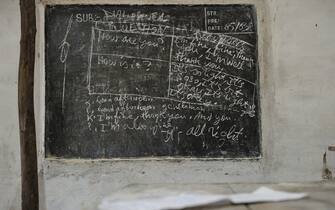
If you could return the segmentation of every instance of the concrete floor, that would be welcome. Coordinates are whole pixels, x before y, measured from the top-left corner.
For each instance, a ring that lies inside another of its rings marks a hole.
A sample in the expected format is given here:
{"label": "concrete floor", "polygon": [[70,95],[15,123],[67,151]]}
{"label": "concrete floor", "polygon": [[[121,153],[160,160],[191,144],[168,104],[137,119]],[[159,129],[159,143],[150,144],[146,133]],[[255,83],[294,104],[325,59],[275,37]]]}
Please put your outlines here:
{"label": "concrete floor", "polygon": [[211,207],[189,208],[186,210],[203,210],[207,209],[214,210],[284,210],[335,210],[335,182],[318,182],[314,183],[292,183],[270,184],[196,184],[171,184],[169,185],[165,184],[143,185],[130,185],[117,192],[113,193],[113,197],[120,197],[118,198],[133,196],[139,193],[148,195],[163,194],[171,194],[171,192],[187,191],[196,192],[204,192],[228,194],[234,193],[251,192],[258,188],[260,186],[266,186],[273,189],[291,192],[304,192],[308,193],[308,197],[300,200],[274,203],[264,203],[248,205],[231,205]]}

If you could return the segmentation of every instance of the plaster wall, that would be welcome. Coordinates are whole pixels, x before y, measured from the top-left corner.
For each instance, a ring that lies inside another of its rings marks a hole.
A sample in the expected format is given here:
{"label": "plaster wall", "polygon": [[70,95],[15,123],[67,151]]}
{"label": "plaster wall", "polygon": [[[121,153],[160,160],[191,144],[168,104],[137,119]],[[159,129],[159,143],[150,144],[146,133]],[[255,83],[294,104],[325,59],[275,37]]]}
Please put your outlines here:
{"label": "plaster wall", "polygon": [[20,150],[19,133],[18,114],[17,91],[18,68],[19,54],[20,24],[19,4],[18,0],[13,1],[5,0],[0,2],[0,210],[15,210],[20,209]]}
{"label": "plaster wall", "polygon": [[[38,21],[36,75],[35,95],[38,142],[41,201],[42,209],[52,210],[93,209],[103,196],[132,183],[213,183],[236,182],[266,182],[317,181],[322,179],[322,157],[328,145],[335,143],[335,85],[333,81],[335,77],[335,0],[252,0],[206,1],[206,3],[256,3],[259,19],[262,123],[262,137],[263,157],[259,160],[213,160],[209,161],[172,159],[158,160],[99,160],[93,161],[85,160],[45,160],[43,146],[43,78],[43,3],[91,3],[95,1],[75,0],[45,0],[38,4]],[[9,210],[20,209],[20,165],[17,102],[17,73],[18,69],[20,28],[19,17],[19,0],[1,0],[0,5],[0,110],[0,209]],[[184,0],[183,3],[201,3],[201,1]],[[102,0],[101,3],[111,3],[107,0]],[[127,0],[117,1],[124,4]],[[335,165],[328,165],[333,170]],[[173,4],[178,0],[171,0]],[[154,3],[159,1],[149,1]]]}

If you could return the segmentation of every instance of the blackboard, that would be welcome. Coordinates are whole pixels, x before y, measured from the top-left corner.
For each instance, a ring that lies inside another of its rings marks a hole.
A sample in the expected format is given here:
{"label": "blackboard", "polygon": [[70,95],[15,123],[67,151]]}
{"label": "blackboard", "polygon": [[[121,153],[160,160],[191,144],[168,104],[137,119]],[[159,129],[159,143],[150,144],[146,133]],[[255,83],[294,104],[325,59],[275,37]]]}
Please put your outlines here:
{"label": "blackboard", "polygon": [[46,6],[45,19],[45,73],[46,77],[45,98],[45,144],[47,157],[80,158],[147,157],[198,157],[229,158],[260,157],[260,128],[259,79],[257,44],[257,19],[256,10],[253,5],[53,5]]}

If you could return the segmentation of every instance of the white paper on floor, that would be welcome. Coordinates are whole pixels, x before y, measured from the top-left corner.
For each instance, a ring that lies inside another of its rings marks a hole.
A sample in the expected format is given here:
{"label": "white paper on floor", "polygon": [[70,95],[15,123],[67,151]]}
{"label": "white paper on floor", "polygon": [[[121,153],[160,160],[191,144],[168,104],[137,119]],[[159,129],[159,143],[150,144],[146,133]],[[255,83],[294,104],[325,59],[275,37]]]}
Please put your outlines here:
{"label": "white paper on floor", "polygon": [[191,207],[204,206],[211,205],[238,204],[242,204],[264,202],[277,202],[281,201],[294,200],[303,198],[308,195],[304,193],[292,193],[280,191],[273,190],[266,187],[261,187],[251,193],[244,193],[227,195],[215,194],[205,194],[188,192],[180,193],[176,193],[175,195],[161,196],[157,195],[153,196],[147,196],[149,195],[141,196],[140,192],[139,195],[131,198],[127,199],[114,198],[113,196],[103,199],[99,207],[100,210],[176,210]]}

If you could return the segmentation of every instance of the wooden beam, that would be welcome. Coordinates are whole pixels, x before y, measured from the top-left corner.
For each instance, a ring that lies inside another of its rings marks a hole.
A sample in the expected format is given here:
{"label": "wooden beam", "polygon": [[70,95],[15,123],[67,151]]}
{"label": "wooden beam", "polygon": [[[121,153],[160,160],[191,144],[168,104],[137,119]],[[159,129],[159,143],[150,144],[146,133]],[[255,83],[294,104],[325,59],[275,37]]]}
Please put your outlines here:
{"label": "wooden beam", "polygon": [[22,201],[22,210],[38,210],[39,206],[38,195],[38,179],[37,162],[36,141],[36,137],[34,113],[34,101],[33,97],[34,87],[34,73],[35,51],[36,21],[36,11],[35,0],[20,0],[21,22],[21,32],[20,53],[19,70],[18,93],[19,116],[21,160],[21,177],[22,195],[21,193]]}

